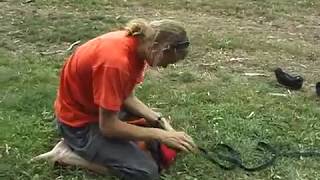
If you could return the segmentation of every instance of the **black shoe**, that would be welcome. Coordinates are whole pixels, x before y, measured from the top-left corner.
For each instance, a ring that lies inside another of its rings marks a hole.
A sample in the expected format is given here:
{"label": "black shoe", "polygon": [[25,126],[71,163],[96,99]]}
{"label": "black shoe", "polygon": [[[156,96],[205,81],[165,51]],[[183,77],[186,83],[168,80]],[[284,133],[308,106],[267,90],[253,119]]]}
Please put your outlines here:
{"label": "black shoe", "polygon": [[316,93],[319,97],[320,95],[320,83],[319,81],[316,85]]}
{"label": "black shoe", "polygon": [[292,76],[287,73],[284,72],[281,68],[277,68],[274,72],[278,82],[279,83],[293,90],[296,90],[301,89],[302,85],[303,85],[303,81],[304,79],[300,76]]}

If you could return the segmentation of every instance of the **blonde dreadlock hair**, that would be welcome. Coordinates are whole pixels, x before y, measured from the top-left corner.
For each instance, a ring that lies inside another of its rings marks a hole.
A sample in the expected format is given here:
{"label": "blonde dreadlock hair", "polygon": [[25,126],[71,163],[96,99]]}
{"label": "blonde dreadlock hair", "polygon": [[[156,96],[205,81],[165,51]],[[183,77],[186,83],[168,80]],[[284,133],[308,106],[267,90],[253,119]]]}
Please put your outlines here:
{"label": "blonde dreadlock hair", "polygon": [[155,33],[154,29],[153,29],[147,21],[143,19],[136,19],[129,21],[124,28],[127,32],[128,30],[128,36],[132,36],[137,37],[142,40],[149,40],[154,37]]}
{"label": "blonde dreadlock hair", "polygon": [[188,40],[187,35],[187,34],[181,23],[177,22],[177,21],[165,19],[163,20],[153,21],[149,22],[144,19],[139,18],[141,19],[136,19],[129,21],[126,25],[124,29],[128,31],[128,36],[133,36],[137,37],[142,40],[153,40],[159,43],[167,42],[171,42],[184,41]]}

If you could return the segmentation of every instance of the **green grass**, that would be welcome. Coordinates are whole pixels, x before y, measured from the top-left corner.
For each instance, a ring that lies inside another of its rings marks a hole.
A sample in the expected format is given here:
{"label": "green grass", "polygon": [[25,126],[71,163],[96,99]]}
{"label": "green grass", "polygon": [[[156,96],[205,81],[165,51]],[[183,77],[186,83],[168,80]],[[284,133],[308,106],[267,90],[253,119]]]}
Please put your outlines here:
{"label": "green grass", "polygon": [[[253,150],[256,143],[261,140],[276,144],[289,145],[294,148],[320,147],[319,135],[320,123],[320,112],[319,99],[315,96],[313,84],[319,80],[319,44],[316,38],[320,4],[317,0],[290,1],[234,0],[200,1],[144,1],[102,1],[94,0],[90,1],[60,0],[48,1],[40,0],[26,4],[14,1],[0,1],[0,6],[6,7],[0,13],[0,179],[106,179],[78,168],[53,166],[45,162],[29,163],[29,159],[52,148],[59,139],[53,120],[53,102],[55,98],[58,82],[58,74],[67,54],[41,56],[39,52],[66,49],[73,42],[79,40],[83,42],[100,34],[117,28],[133,17],[141,17],[149,19],[174,18],[185,23],[192,43],[191,51],[187,59],[176,66],[171,66],[159,72],[148,71],[145,82],[137,92],[139,97],[149,105],[160,109],[163,114],[172,117],[174,127],[189,133],[199,145],[209,148],[220,141],[238,148],[248,162],[252,162]],[[280,159],[274,166],[260,172],[248,173],[239,170],[225,172],[197,155],[180,155],[175,165],[164,175],[164,179],[318,179],[320,175],[318,159]],[[301,91],[294,92],[288,97],[274,97],[267,93],[287,93],[286,89],[278,86],[271,71],[278,66],[284,67],[287,71],[301,73],[307,81]],[[264,72],[270,77],[244,77],[243,72]],[[244,58],[243,62],[230,62],[230,58]],[[247,118],[252,111],[254,116]]]}

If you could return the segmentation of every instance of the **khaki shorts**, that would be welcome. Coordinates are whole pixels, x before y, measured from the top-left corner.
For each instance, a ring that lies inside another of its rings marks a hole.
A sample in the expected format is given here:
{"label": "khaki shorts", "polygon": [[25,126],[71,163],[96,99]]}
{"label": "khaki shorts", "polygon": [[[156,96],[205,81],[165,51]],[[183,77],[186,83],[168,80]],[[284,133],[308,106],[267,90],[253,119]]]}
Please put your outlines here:
{"label": "khaki shorts", "polygon": [[102,165],[114,171],[115,175],[116,175],[122,179],[139,180],[148,180],[159,179],[159,168],[153,159],[138,147],[137,144],[132,141],[104,137],[99,129],[98,123],[91,124],[84,127],[78,128],[71,127],[57,120],[58,130],[61,135],[65,140],[65,141],[72,150],[83,158],[89,161],[97,164]]}

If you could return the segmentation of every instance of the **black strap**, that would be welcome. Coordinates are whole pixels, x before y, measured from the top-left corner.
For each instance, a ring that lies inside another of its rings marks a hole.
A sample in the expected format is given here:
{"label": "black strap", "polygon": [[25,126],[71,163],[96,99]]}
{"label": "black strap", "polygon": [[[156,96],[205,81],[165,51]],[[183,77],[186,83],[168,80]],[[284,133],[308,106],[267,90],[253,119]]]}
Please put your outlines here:
{"label": "black strap", "polygon": [[254,167],[247,167],[242,164],[239,164],[239,167],[247,171],[258,171],[266,168],[274,164],[275,161],[277,157],[277,151],[272,147],[268,144],[264,142],[258,142],[257,148],[262,151],[267,152],[269,153],[271,157],[269,158],[264,157],[263,163]]}
{"label": "black strap", "polygon": [[[222,147],[227,147],[228,150],[230,150],[230,151],[226,151],[230,153],[230,156],[224,155],[221,153],[219,154],[216,150],[218,149],[215,149],[214,153],[210,152],[210,153],[203,148],[200,147],[199,149],[202,153],[203,156],[208,160],[217,165],[221,168],[225,170],[232,170],[236,168],[239,160],[238,153],[231,148],[229,148],[229,146],[224,144],[221,144],[217,145],[217,148]],[[218,155],[219,158],[224,160],[227,161],[228,166],[222,163],[220,163],[217,157],[214,157],[214,155]]]}
{"label": "black strap", "polygon": [[[201,151],[202,156],[211,162],[217,165],[221,168],[225,170],[232,170],[238,167],[246,171],[259,171],[271,166],[275,163],[276,159],[280,157],[290,157],[294,158],[305,157],[320,157],[320,151],[286,151],[277,149],[273,147],[269,144],[264,142],[258,142],[257,147],[258,150],[262,151],[265,156],[261,161],[262,163],[253,167],[249,167],[245,165],[242,160],[239,152],[228,145],[224,144],[217,144],[214,148],[209,151],[208,152],[205,148],[199,147],[200,153]],[[266,156],[269,155],[269,157]]]}

